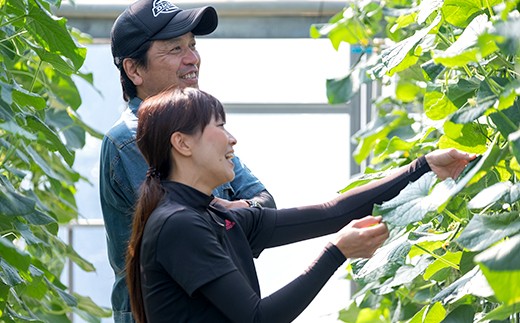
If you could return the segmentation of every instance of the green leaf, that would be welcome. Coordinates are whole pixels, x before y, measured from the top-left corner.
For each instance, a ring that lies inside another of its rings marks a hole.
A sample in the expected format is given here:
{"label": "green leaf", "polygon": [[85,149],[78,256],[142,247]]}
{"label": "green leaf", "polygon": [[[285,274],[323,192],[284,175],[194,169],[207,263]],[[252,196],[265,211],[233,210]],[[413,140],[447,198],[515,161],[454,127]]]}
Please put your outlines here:
{"label": "green leaf", "polygon": [[514,105],[507,109],[499,111],[490,115],[491,119],[504,138],[508,138],[509,135],[514,132],[520,130],[520,105],[518,100]]}
{"label": "green leaf", "polygon": [[[404,226],[422,220],[428,213],[436,211],[449,198],[444,194],[448,193],[453,181],[449,182],[445,181],[436,186],[434,191],[430,192],[437,180],[436,176],[433,172],[429,172],[407,186],[393,199],[385,202],[381,205],[375,205],[373,211],[373,216],[382,215],[384,221],[397,226]],[[439,185],[444,183],[449,185]]]}
{"label": "green leaf", "polygon": [[457,107],[462,107],[467,103],[469,99],[475,96],[477,90],[479,89],[481,81],[475,78],[468,79],[460,78],[456,84],[452,84],[448,86],[446,94],[451,102]]}
{"label": "green leaf", "polygon": [[85,131],[80,127],[75,125],[73,120],[69,117],[68,111],[64,110],[53,109],[47,112],[46,117],[46,123],[60,130],[63,134],[66,141],[66,146],[70,149],[80,149],[84,147],[85,143]]}
{"label": "green leaf", "polygon": [[446,315],[446,311],[440,303],[437,302],[433,304],[425,306],[417,313],[406,323],[440,323],[444,319]]}
{"label": "green leaf", "polygon": [[340,104],[348,102],[359,90],[361,84],[359,78],[358,70],[354,70],[354,74],[350,73],[346,76],[340,79],[327,79],[326,83],[327,95],[328,100],[329,104]]}
{"label": "green leaf", "polygon": [[427,117],[433,120],[441,120],[445,118],[455,111],[457,111],[457,107],[451,102],[446,94],[435,91],[426,91],[424,98],[424,110]]}
{"label": "green leaf", "polygon": [[383,50],[381,54],[382,63],[385,67],[387,72],[391,70],[400,64],[407,56],[409,52],[413,49],[415,45],[419,42],[434,28],[441,22],[441,15],[437,15],[430,25],[424,28],[417,31],[411,36],[388,48]]}
{"label": "green leaf", "polygon": [[31,199],[24,196],[18,193],[11,185],[7,185],[7,179],[3,176],[0,175],[2,182],[0,186],[0,214],[7,216],[21,216],[29,214],[33,212],[35,208],[35,202]]}
{"label": "green leaf", "polygon": [[462,256],[462,252],[458,251],[459,252],[447,252],[443,255],[436,258],[434,262],[425,270],[423,277],[425,280],[429,280],[433,275],[442,269],[449,267],[455,268],[457,269]]}
{"label": "green leaf", "polygon": [[456,148],[463,151],[479,154],[484,153],[487,149],[486,145],[487,141],[487,137],[483,134],[479,125],[473,123],[463,124],[457,124],[448,121],[444,123],[444,130],[445,134],[440,139],[438,144],[440,148]]}
{"label": "green leaf", "polygon": [[489,283],[493,289],[497,298],[502,302],[509,305],[520,302],[520,289],[517,287],[520,286],[520,257],[516,257],[520,252],[520,234],[508,239],[495,246],[488,249],[475,257],[475,260],[480,266]]}
{"label": "green leaf", "polygon": [[478,42],[478,37],[486,31],[488,19],[487,15],[483,14],[475,17],[453,44],[444,51],[435,51],[433,57],[434,63],[441,64],[447,67],[456,67],[463,66],[469,63],[478,61],[481,57],[477,56],[480,52],[479,48],[474,47]]}
{"label": "green leaf", "polygon": [[401,237],[384,245],[377,250],[373,256],[366,261],[361,269],[353,274],[354,279],[367,282],[376,280],[385,277],[393,276],[398,269],[405,263],[406,257],[410,249],[410,245],[405,236],[401,236]]}
{"label": "green leaf", "polygon": [[514,193],[519,187],[518,185],[514,185],[510,182],[499,182],[489,187],[485,188],[472,198],[468,203],[468,209],[481,209],[486,207],[498,201],[502,200],[503,197],[505,197],[509,200],[511,193],[515,194]]}
{"label": "green leaf", "polygon": [[16,270],[25,271],[29,268],[30,258],[29,254],[21,250],[10,241],[2,236],[0,236],[0,253],[3,259],[12,266],[14,266],[18,269]]}
{"label": "green leaf", "polygon": [[430,1],[421,1],[419,5],[419,11],[417,15],[417,23],[420,24],[424,23],[430,15],[442,7],[444,1],[440,0],[432,0]]}
{"label": "green leaf", "polygon": [[502,2],[504,0],[491,0],[487,1],[477,0],[445,0],[442,8],[442,12],[443,16],[447,22],[458,27],[463,27],[467,26],[474,16],[486,9],[488,4],[491,7],[496,5]]}
{"label": "green leaf", "polygon": [[401,267],[396,271],[394,275],[385,281],[377,291],[377,294],[384,295],[392,292],[397,289],[401,286],[409,284],[416,278],[422,274],[423,274],[427,267],[433,262],[433,258],[426,256],[421,256],[419,261],[414,265],[410,265],[406,264]]}
{"label": "green leaf", "polygon": [[63,18],[52,17],[50,13],[40,6],[39,3],[34,0],[29,0],[29,11],[26,20],[26,27],[37,42],[48,51],[53,53],[57,53],[66,57],[71,60],[77,71],[83,65],[86,55],[86,48],[77,45],[71,36],[66,26],[66,20]]}
{"label": "green leaf", "polygon": [[520,301],[519,303],[515,303],[510,305],[502,304],[501,304],[490,312],[488,313],[484,316],[482,318],[483,321],[488,321],[488,320],[492,322],[497,321],[506,321],[512,314],[519,313],[520,309]]}
{"label": "green leaf", "polygon": [[35,130],[42,134],[45,140],[44,142],[48,147],[51,151],[58,150],[62,156],[69,166],[72,166],[74,159],[74,155],[70,151],[64,144],[60,139],[58,134],[47,125],[35,116],[31,115],[27,115],[26,118],[28,125],[32,127]]}
{"label": "green leaf", "polygon": [[520,160],[520,130],[510,134],[508,137],[509,142],[511,150],[511,151],[519,162]]}
{"label": "green leaf", "polygon": [[78,303],[74,296],[71,295],[61,288],[57,286],[51,282],[46,278],[44,278],[45,281],[49,289],[53,291],[64,301],[66,305],[75,307]]}
{"label": "green leaf", "polygon": [[432,59],[420,65],[423,70],[425,78],[426,79],[430,81],[435,81],[439,75],[445,71],[446,67],[440,64],[435,64]]}
{"label": "green leaf", "polygon": [[475,309],[470,305],[465,304],[457,307],[449,313],[446,317],[441,323],[474,323]]}
{"label": "green leaf", "polygon": [[0,258],[0,279],[1,283],[4,283],[11,287],[13,287],[23,283],[24,281],[18,272],[20,268],[15,268],[12,266],[2,258]]}
{"label": "green leaf", "polygon": [[417,96],[422,90],[418,85],[411,82],[410,82],[401,81],[397,83],[396,90],[396,97],[400,100],[404,102],[409,102],[413,101],[417,99]]}
{"label": "green leaf", "polygon": [[468,250],[473,251],[480,251],[486,249],[491,245],[507,237],[515,234],[520,231],[520,224],[519,211],[512,212],[491,215],[475,215],[464,229],[461,234],[455,241],[457,243]]}
{"label": "green leaf", "polygon": [[90,297],[81,296],[81,295],[74,293],[73,295],[76,299],[78,302],[78,309],[79,309],[97,317],[104,317],[106,318],[111,316],[113,311],[109,310],[111,309],[103,308],[95,304]]}
{"label": "green leaf", "polygon": [[480,297],[491,297],[494,293],[478,266],[475,266],[471,271],[460,277],[458,279],[438,293],[430,300],[433,302],[454,303],[460,299],[467,295],[472,295]]}

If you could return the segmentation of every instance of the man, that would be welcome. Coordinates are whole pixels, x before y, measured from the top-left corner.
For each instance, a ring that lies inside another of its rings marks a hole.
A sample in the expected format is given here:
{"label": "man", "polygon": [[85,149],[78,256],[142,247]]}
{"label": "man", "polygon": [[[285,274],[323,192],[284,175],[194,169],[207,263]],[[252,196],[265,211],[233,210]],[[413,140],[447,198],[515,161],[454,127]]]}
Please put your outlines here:
{"label": "man", "polygon": [[[145,177],[148,167],[135,142],[138,110],[142,100],[168,87],[198,87],[200,57],[196,49],[195,36],[211,34],[216,28],[219,21],[215,9],[209,6],[183,11],[168,0],[139,0],[127,8],[117,19],[112,29],[111,43],[114,62],[120,73],[124,99],[128,102],[128,106],[114,126],[108,131],[103,140],[101,150],[100,175],[100,198],[107,236],[108,254],[111,265],[115,273],[115,281],[112,293],[112,304],[115,322],[133,322],[125,276],[124,268],[127,245],[129,239],[134,208],[140,185]],[[276,207],[274,200],[264,186],[236,156],[234,161],[235,180],[219,187],[213,192],[216,202],[228,207]]]}

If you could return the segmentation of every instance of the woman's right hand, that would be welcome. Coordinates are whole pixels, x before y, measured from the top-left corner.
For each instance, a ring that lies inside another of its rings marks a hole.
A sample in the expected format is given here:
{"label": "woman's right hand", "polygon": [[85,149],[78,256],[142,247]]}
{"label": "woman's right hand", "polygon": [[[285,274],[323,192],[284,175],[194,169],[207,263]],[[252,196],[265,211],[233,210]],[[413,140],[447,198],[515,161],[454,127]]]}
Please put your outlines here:
{"label": "woman's right hand", "polygon": [[374,253],[384,242],[389,236],[387,225],[381,222],[382,218],[381,217],[365,216],[367,217],[352,221],[338,232],[335,238],[332,242],[336,245],[346,258],[370,258]]}

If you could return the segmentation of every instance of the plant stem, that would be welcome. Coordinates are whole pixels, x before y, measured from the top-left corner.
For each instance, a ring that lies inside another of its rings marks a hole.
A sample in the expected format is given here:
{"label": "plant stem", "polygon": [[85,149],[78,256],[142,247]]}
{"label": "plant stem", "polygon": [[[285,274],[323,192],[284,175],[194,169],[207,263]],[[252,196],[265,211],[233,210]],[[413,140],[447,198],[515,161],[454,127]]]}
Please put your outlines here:
{"label": "plant stem", "polygon": [[460,269],[458,265],[446,260],[439,256],[424,248],[417,244],[415,246],[430,255],[437,260],[438,260],[455,269],[458,270]]}
{"label": "plant stem", "polygon": [[459,223],[462,223],[463,222],[462,219],[459,218],[450,211],[447,209],[445,209],[444,212],[451,218],[455,221]]}

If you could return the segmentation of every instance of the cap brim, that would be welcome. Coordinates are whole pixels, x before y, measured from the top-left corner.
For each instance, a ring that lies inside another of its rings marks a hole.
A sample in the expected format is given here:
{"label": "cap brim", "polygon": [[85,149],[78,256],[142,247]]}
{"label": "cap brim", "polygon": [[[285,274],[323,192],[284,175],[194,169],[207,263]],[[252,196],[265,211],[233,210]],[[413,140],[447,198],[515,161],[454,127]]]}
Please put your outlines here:
{"label": "cap brim", "polygon": [[205,7],[193,9],[184,9],[172,18],[171,20],[164,28],[151,38],[151,40],[163,40],[178,37],[187,33],[191,32],[196,35],[206,35],[212,33],[217,28],[218,22],[218,16],[215,9],[210,6],[205,6]]}

